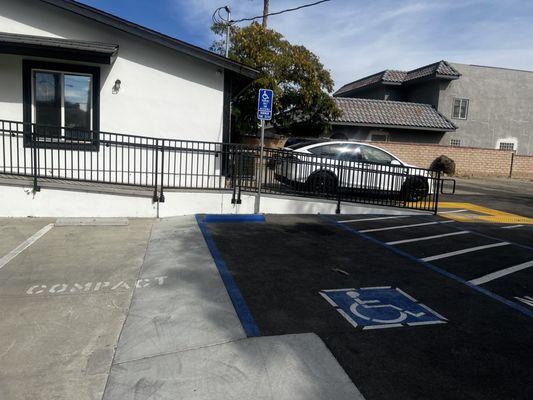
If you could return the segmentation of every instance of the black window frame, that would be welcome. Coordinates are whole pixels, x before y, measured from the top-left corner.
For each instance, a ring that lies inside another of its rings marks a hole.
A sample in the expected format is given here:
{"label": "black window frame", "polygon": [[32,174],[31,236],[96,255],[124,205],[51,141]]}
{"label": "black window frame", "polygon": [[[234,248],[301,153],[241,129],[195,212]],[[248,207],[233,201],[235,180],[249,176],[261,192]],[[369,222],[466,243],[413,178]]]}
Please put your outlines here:
{"label": "black window frame", "polygon": [[[41,148],[99,151],[100,109],[100,67],[76,64],[59,63],[53,62],[33,60],[23,60],[22,66],[23,94],[23,117],[25,137],[24,138],[24,146],[27,147],[35,146]],[[33,70],[46,70],[63,73],[74,73],[87,74],[92,76],[92,126],[90,131],[92,132],[92,138],[82,142],[68,143],[60,140],[54,141],[36,141],[32,143],[31,135],[32,129],[32,110]]]}

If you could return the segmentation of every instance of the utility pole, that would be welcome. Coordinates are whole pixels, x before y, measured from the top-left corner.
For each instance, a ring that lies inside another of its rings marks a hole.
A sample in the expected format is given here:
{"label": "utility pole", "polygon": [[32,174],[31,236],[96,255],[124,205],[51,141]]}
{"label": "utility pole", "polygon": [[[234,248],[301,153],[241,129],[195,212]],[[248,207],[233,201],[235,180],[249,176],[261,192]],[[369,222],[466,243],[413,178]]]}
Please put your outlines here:
{"label": "utility pole", "polygon": [[225,6],[225,8],[227,12],[227,16],[226,31],[225,51],[225,57],[228,58],[229,54],[229,45],[230,37],[231,17],[231,10],[229,5]]}
{"label": "utility pole", "polygon": [[269,0],[264,0],[263,15],[262,21],[262,25],[265,29],[267,26],[267,22],[269,11]]}

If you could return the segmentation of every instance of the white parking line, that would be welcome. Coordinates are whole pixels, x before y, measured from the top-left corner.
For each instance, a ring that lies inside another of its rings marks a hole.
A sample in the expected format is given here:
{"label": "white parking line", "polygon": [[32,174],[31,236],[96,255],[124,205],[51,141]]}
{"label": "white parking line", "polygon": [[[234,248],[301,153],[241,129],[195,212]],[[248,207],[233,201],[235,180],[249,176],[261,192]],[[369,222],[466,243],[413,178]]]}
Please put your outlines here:
{"label": "white parking line", "polygon": [[469,281],[471,283],[476,285],[480,285],[499,278],[527,268],[533,267],[533,261],[529,261],[521,264],[503,269],[486,275]]}
{"label": "white parking line", "polygon": [[443,234],[429,236],[421,237],[410,239],[401,240],[389,242],[385,243],[388,245],[395,245],[399,244],[415,242],[429,240],[439,238],[452,236],[466,234],[471,232],[469,231],[457,231],[459,232],[454,232]]}
{"label": "white parking line", "polygon": [[55,224],[49,224],[44,227],[29,238],[20,244],[14,249],[0,259],[0,269],[2,268],[19,254],[27,248],[53,228]]}
{"label": "white parking line", "polygon": [[450,223],[456,222],[452,220],[447,220],[449,221],[439,221],[423,223],[396,226],[381,228],[376,228],[370,229],[362,230],[358,231],[362,233],[373,232],[391,230],[413,227],[432,225]]}
{"label": "white parking line", "polygon": [[523,225],[520,224],[516,225],[512,225],[500,227],[503,229],[511,229],[525,226]]}
{"label": "white parking line", "polygon": [[431,261],[450,257],[477,251],[491,248],[509,245],[511,243],[505,242],[498,242],[500,243],[495,243],[487,245],[473,247],[460,250],[452,252],[444,253],[428,257],[423,258],[420,260],[428,262]]}
{"label": "white parking line", "polygon": [[463,212],[467,212],[469,210],[464,209],[460,209],[458,210],[446,211],[438,212],[439,215],[442,214],[459,213]]}
{"label": "white parking line", "polygon": [[337,222],[341,223],[360,222],[369,221],[380,220],[393,219],[410,217],[413,215],[405,216],[398,216],[400,215],[396,216],[379,217],[371,218],[356,219],[348,220],[341,220]]}

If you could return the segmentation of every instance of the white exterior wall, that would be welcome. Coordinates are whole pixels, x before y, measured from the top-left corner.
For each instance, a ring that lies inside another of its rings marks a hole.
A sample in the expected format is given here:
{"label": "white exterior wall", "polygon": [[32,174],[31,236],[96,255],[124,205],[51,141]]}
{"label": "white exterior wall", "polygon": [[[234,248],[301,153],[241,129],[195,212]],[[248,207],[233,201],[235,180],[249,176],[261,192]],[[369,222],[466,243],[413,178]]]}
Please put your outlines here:
{"label": "white exterior wall", "polygon": [[[101,65],[100,118],[100,130],[105,131],[156,137],[212,141],[222,141],[223,99],[223,73],[221,69],[208,63],[73,14],[34,0],[0,0],[0,30],[4,32],[103,42],[120,45],[118,56],[113,65]],[[22,59],[32,59],[22,56],[0,55],[0,119],[22,120]],[[112,94],[112,88],[116,79],[121,79],[121,88],[118,94]],[[60,60],[50,60],[56,62],[64,62]]]}
{"label": "white exterior wall", "polygon": [[[157,204],[152,203],[151,198],[129,195],[120,195],[92,192],[43,188],[41,192],[33,193],[30,187],[0,185],[0,217],[142,217],[153,218],[158,215]],[[252,214],[254,210],[255,195],[242,194],[242,205],[231,204],[232,192],[205,192],[183,191],[181,192],[165,192],[165,202],[159,204],[159,217],[166,217],[201,213],[224,214]],[[260,212],[268,214],[335,214],[336,201],[318,200],[262,195]],[[416,215],[423,212],[403,209],[397,209],[367,205],[361,205],[342,203],[341,208],[342,214]]]}

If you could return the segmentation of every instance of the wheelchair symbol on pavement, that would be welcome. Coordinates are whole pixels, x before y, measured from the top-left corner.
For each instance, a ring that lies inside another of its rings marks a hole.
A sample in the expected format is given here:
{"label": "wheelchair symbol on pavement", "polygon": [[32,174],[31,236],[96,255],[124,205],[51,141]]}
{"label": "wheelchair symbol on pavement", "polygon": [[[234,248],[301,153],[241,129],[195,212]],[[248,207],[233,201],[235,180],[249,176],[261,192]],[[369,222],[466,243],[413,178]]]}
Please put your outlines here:
{"label": "wheelchair symbol on pavement", "polygon": [[355,327],[362,326],[362,329],[372,329],[433,324],[446,323],[447,319],[433,310],[418,301],[398,288],[388,286],[382,287],[372,287],[323,290],[318,293],[335,308],[339,313]]}

